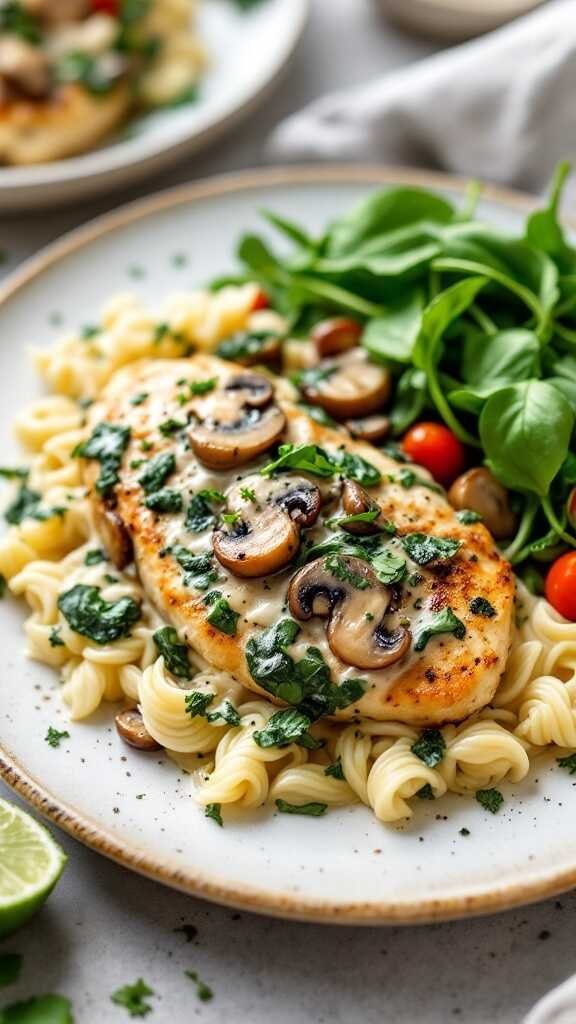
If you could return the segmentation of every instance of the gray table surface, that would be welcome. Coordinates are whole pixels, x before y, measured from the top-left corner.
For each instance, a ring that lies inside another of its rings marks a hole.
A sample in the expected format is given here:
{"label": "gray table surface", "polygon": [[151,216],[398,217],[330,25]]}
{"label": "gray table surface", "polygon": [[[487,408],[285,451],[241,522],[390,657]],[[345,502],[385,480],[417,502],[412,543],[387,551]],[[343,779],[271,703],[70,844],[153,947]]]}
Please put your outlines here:
{"label": "gray table surface", "polygon": [[[312,1022],[384,1024],[445,1024],[452,1019],[472,1024],[518,1024],[533,1002],[575,970],[576,894],[495,917],[417,928],[335,928],[270,920],[198,902],[127,872],[59,834],[70,859],[63,879],[44,909],[29,926],[0,947],[23,955],[24,967],[20,983],[3,993],[6,1001],[52,991],[67,995],[73,1002],[77,1024],[111,1024],[129,1019],[126,1011],[111,1004],[109,995],[118,987],[143,976],[156,993],[151,1023],[180,1024],[197,1019],[216,1024],[232,1021],[273,1024]],[[0,247],[9,250],[9,270],[55,237],[123,201],[193,178],[261,164],[261,142],[281,117],[328,90],[350,84],[425,56],[433,46],[397,33],[377,16],[371,0],[313,0],[312,18],[293,65],[267,106],[222,142],[205,153],[134,190],[75,207],[0,221]],[[194,969],[215,991],[212,1002],[199,1002],[184,969]],[[175,928],[191,923],[199,930],[191,943]],[[0,785],[1,796],[11,795]]]}

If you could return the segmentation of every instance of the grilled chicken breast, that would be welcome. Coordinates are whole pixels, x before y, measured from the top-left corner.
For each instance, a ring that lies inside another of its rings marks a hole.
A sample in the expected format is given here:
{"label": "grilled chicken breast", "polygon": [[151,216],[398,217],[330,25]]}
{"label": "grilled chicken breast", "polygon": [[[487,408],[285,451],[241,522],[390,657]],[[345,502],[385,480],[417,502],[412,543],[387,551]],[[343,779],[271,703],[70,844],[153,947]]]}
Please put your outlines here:
{"label": "grilled chicken breast", "polygon": [[[306,678],[306,693],[329,671],[330,686],[353,696],[333,702],[330,712],[339,718],[368,717],[422,725],[458,721],[490,702],[505,666],[509,647],[514,590],[513,574],[482,523],[463,524],[424,469],[407,466],[365,443],[352,441],[345,432],[320,425],[298,406],[286,381],[267,384],[265,378],[213,357],[199,354],[184,360],[140,362],[118,372],[91,413],[92,445],[87,447],[86,476],[101,537],[120,568],[134,556],[147,595],[182,638],[216,669],[229,671],[248,688],[281,703],[298,702],[289,681]],[[321,446],[324,456],[313,449],[290,465],[289,449],[281,449],[285,462],[275,471],[259,471],[277,457],[277,444]],[[106,463],[106,430],[116,455]],[[294,623],[275,632],[277,622]]]}

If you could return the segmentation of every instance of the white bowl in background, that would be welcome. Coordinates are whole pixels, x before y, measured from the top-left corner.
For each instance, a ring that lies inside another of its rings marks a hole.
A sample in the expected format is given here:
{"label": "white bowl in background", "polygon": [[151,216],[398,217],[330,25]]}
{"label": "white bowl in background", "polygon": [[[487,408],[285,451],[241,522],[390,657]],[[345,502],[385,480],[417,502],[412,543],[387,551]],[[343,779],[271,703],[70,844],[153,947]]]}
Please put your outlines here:
{"label": "white bowl in background", "polygon": [[378,5],[389,18],[404,28],[442,40],[455,42],[470,38],[495,29],[517,17],[527,13],[542,5],[543,0],[377,0]]}

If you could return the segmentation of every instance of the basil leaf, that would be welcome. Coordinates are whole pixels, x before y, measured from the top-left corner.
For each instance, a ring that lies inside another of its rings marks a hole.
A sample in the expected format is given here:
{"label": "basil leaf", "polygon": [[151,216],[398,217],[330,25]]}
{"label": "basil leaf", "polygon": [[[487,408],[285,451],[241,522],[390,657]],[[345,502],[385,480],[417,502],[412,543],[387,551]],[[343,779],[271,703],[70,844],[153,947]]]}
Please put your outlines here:
{"label": "basil leaf", "polygon": [[100,597],[100,587],[78,584],[58,597],[58,607],[73,630],[102,646],[129,635],[132,627],[141,617],[141,606],[129,596],[123,597],[114,602],[107,602]]}
{"label": "basil leaf", "polygon": [[318,817],[322,816],[326,811],[328,806],[326,803],[316,802],[311,802],[299,805],[295,805],[287,802],[281,799],[276,799],[275,804],[280,813]]}
{"label": "basil leaf", "polygon": [[174,454],[170,453],[161,453],[148,462],[145,468],[138,478],[138,481],[147,495],[159,491],[163,486],[168,478],[176,470],[176,462]]}
{"label": "basil leaf", "polygon": [[153,633],[153,639],[160,655],[163,656],[166,667],[172,674],[179,678],[184,678],[188,680],[192,679],[192,671],[189,659],[189,651],[187,645],[180,642],[176,629],[167,625]]}
{"label": "basil leaf", "polygon": [[414,650],[420,652],[425,649],[429,640],[435,635],[447,633],[451,633],[454,637],[460,640],[465,638],[466,632],[466,628],[464,624],[454,613],[451,608],[445,608],[440,612],[433,616],[431,620],[424,626],[421,629],[415,637]]}
{"label": "basil leaf", "polygon": [[420,736],[411,747],[411,751],[430,768],[434,768],[443,760],[446,748],[444,739],[440,730],[433,728],[428,728],[423,731]]}
{"label": "basil leaf", "polygon": [[546,381],[533,380],[503,389],[488,399],[480,417],[480,436],[490,469],[504,485],[516,490],[546,497],[553,479],[561,469],[568,452],[571,434],[574,426],[574,413],[567,399]]}
{"label": "basil leaf", "polygon": [[324,450],[317,445],[309,444],[284,444],[279,446],[277,459],[263,467],[260,471],[261,475],[268,477],[276,472],[291,469],[298,469],[320,477],[332,477],[336,471],[334,464]]}
{"label": "basil leaf", "polygon": [[405,534],[400,539],[402,544],[411,559],[419,565],[424,566],[432,562],[444,561],[454,557],[462,545],[461,541],[450,538],[442,538],[420,533]]}
{"label": "basil leaf", "polygon": [[96,483],[96,490],[103,496],[108,496],[119,481],[119,473],[124,453],[129,443],[131,435],[130,428],[103,422],[95,427],[89,439],[76,447],[73,452],[74,456],[90,460],[100,461],[100,475]]}

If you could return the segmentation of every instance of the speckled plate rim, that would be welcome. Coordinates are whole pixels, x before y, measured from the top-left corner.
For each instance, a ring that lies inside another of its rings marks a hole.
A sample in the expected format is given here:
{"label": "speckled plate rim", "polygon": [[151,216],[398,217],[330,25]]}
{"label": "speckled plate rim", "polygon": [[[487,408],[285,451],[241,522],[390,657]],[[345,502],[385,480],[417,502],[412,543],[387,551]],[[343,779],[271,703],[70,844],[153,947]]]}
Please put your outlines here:
{"label": "speckled plate rim", "polygon": [[[535,878],[453,897],[405,902],[355,902],[345,903],[301,897],[297,894],[270,892],[263,888],[230,883],[224,884],[207,872],[188,872],[163,859],[151,856],[104,828],[61,800],[28,771],[11,752],[0,746],[0,777],[43,816],[77,840],[126,868],[190,895],[240,909],[277,917],[331,924],[362,925],[429,923],[501,911],[554,896],[576,886],[576,866],[542,872]],[[466,184],[464,180],[443,174],[423,172],[405,168],[387,168],[363,166],[295,167],[243,172],[220,176],[155,194],[109,213],[66,235],[29,260],[0,286],[0,317],[4,304],[59,261],[73,253],[89,247],[92,242],[146,217],[179,205],[195,203],[237,192],[251,192],[266,187],[308,184],[401,184],[463,192]],[[534,207],[536,200],[530,195],[485,185],[483,197],[524,213]]]}

